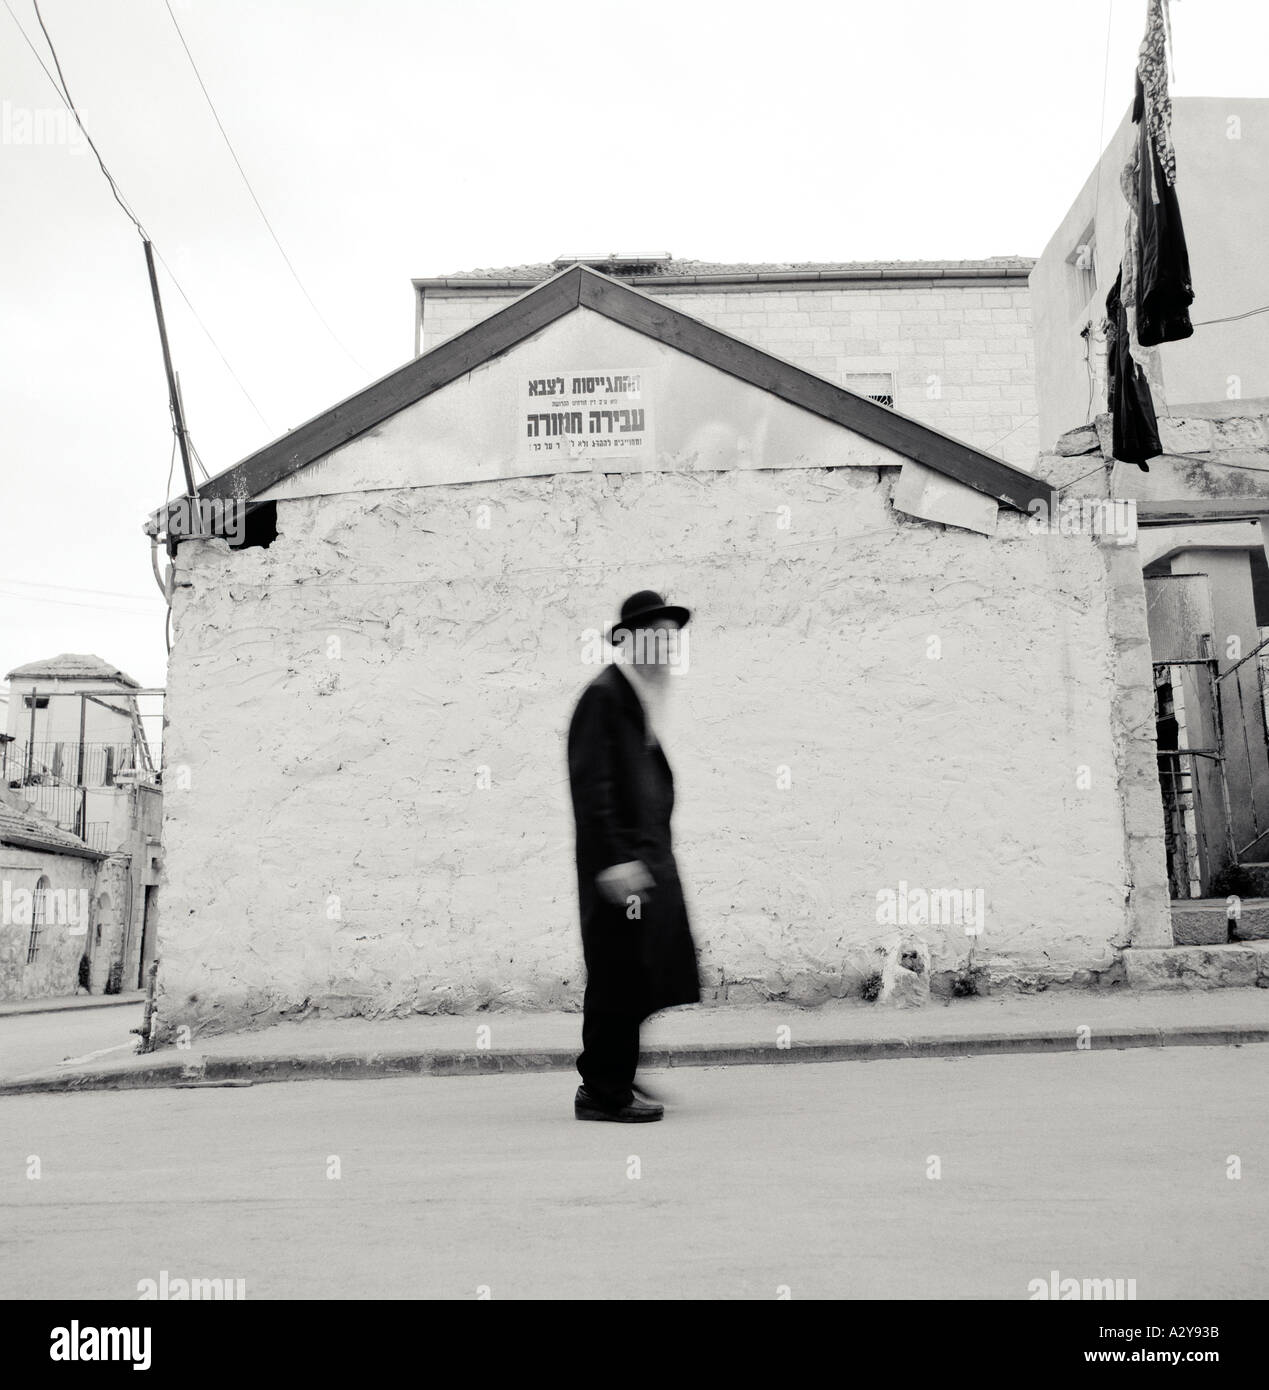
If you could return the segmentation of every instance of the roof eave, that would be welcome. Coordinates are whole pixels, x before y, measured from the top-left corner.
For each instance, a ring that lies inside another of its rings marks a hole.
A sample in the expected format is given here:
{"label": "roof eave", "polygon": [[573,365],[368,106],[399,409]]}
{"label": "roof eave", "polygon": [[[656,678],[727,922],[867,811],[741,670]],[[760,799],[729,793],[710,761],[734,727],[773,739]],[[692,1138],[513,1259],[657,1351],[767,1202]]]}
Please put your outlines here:
{"label": "roof eave", "polygon": [[52,852],[96,861],[108,858],[107,854],[93,849],[85,843],[82,847],[43,839],[37,836],[25,836],[18,834],[0,833],[0,843],[11,847],[44,852]]}
{"label": "roof eave", "polygon": [[[653,274],[614,278],[637,281],[639,286],[652,285],[662,289],[676,286],[745,284],[780,284],[929,282],[974,284],[989,280],[1026,282],[1034,265],[1034,261],[1025,265],[1009,266],[969,263],[960,267],[881,267],[834,270],[709,272],[685,274]],[[416,290],[458,290],[463,292],[526,290],[546,281],[528,277],[450,277],[415,277],[411,282]]]}

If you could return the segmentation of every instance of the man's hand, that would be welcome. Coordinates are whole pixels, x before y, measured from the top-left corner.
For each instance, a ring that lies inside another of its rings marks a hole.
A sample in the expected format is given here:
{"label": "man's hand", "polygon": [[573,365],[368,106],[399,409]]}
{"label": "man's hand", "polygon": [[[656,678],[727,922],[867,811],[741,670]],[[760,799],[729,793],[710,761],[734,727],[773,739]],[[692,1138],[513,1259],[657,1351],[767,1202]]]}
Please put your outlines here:
{"label": "man's hand", "polygon": [[642,861],[632,861],[609,867],[596,875],[596,883],[601,893],[608,902],[619,905],[627,902],[630,897],[637,897],[655,888],[654,879]]}

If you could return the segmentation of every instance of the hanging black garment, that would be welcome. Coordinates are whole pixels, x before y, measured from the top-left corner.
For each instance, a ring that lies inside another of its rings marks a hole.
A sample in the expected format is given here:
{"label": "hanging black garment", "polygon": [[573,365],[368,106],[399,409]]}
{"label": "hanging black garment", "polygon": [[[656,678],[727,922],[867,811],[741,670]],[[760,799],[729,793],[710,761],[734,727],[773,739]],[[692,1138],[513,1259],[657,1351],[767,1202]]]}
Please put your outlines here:
{"label": "hanging black garment", "polygon": [[1149,471],[1146,459],[1162,454],[1155,412],[1145,372],[1131,354],[1126,310],[1120,300],[1122,268],[1106,300],[1108,352],[1108,406],[1112,422],[1112,454],[1116,459],[1137,464],[1144,471]]}
{"label": "hanging black garment", "polygon": [[1194,334],[1187,308],[1194,300],[1188,255],[1175,187],[1169,183],[1146,117],[1144,88],[1138,76],[1133,116],[1138,125],[1139,173],[1137,195],[1137,246],[1136,325],[1138,342],[1144,347],[1184,339]]}

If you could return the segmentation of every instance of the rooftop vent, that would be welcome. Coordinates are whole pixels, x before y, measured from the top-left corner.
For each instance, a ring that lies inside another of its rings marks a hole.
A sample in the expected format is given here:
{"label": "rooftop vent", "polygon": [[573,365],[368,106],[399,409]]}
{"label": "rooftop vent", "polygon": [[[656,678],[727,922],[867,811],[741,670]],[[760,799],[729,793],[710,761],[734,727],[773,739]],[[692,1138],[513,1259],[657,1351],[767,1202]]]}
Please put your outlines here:
{"label": "rooftop vent", "polygon": [[643,254],[610,252],[584,255],[560,255],[553,261],[553,269],[559,271],[575,264],[582,264],[610,274],[651,274],[668,267],[672,258],[669,253]]}

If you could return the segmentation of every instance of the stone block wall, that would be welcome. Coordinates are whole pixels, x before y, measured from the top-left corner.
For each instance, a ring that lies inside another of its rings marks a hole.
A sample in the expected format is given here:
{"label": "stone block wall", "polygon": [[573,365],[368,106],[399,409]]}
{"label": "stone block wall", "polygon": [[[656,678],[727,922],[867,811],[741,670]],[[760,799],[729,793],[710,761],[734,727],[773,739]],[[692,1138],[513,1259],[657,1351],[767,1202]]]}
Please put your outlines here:
{"label": "stone block wall", "polygon": [[17,913],[0,910],[0,1000],[48,998],[74,994],[77,989],[79,962],[86,949],[88,924],[79,914],[83,902],[93,902],[96,861],[67,855],[0,846],[0,903],[6,901],[4,886],[8,885],[7,902],[12,905],[18,902],[17,892],[33,893],[42,876],[48,878],[51,892],[69,895],[61,900],[75,906],[64,915],[49,902],[35,960],[28,964],[27,957],[31,928],[29,920],[16,920]]}

